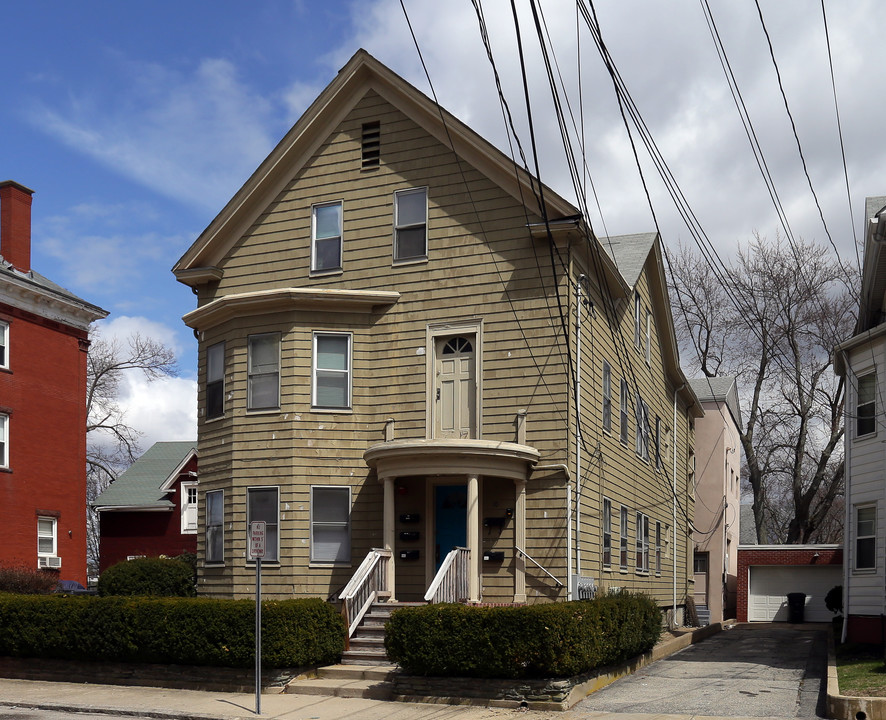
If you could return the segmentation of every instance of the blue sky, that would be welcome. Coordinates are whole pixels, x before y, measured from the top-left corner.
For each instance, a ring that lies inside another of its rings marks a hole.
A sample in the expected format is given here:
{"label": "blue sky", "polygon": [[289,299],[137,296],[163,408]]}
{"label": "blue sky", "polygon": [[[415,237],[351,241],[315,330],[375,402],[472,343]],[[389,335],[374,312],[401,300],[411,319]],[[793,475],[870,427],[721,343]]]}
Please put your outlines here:
{"label": "blue sky", "polygon": [[[361,46],[425,92],[430,92],[398,0],[312,1],[114,3],[80,0],[73,2],[5,3],[2,13],[0,132],[0,179],[13,179],[33,189],[33,268],[111,313],[101,332],[122,335],[136,328],[170,343],[179,354],[182,378],[150,389],[134,377],[124,391],[132,422],[145,433],[143,445],[195,435],[196,342],[179,318],[196,306],[190,290],[174,280],[170,268],[345,62]],[[695,212],[725,256],[758,231],[774,235],[778,221],[749,149],[698,4],[621,0],[598,4],[604,39]],[[847,201],[820,6],[799,0],[760,0],[809,169],[833,238],[845,259],[854,258],[852,223],[859,225],[864,196],[886,192],[879,116],[886,52],[875,27],[878,8],[873,2],[830,2],[827,10],[852,196]],[[607,76],[586,32],[577,34],[574,2],[546,0],[541,3],[574,111],[581,91],[588,163],[598,196],[590,217],[598,235],[648,231],[654,226]],[[795,233],[827,243],[805,179],[754,4],[720,3],[711,5]],[[440,103],[503,149],[508,147],[492,77],[470,0],[404,0]],[[569,182],[525,2],[519,1],[544,181],[573,201]],[[483,5],[504,90],[522,134],[527,130],[509,2],[486,0]],[[690,241],[644,158],[645,171],[666,245]]]}

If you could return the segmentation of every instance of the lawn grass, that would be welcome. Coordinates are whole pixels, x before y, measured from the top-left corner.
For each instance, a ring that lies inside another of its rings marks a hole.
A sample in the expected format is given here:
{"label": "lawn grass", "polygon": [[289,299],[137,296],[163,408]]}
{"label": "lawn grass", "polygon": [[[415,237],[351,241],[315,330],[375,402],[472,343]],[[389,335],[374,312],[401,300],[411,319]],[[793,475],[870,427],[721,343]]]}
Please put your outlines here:
{"label": "lawn grass", "polygon": [[840,694],[850,696],[875,697],[886,697],[886,662],[884,662],[884,649],[882,645],[877,645],[858,643],[846,643],[836,646],[836,659]]}

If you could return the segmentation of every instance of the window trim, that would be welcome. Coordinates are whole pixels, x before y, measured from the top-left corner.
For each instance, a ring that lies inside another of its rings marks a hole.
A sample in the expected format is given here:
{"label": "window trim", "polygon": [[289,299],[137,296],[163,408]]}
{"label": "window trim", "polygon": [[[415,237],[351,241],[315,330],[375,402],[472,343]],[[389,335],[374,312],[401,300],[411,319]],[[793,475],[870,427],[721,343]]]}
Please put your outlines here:
{"label": "window trim", "polygon": [[662,561],[663,551],[662,534],[663,526],[660,521],[656,521],[655,524],[656,531],[655,552],[655,575],[660,577],[662,569]]}
{"label": "window trim", "polygon": [[[247,411],[274,411],[280,409],[280,378],[281,356],[281,332],[268,332],[251,334],[247,336]],[[270,337],[272,336],[276,337],[277,348],[276,371],[272,372],[254,373],[252,368],[253,364],[252,340],[258,338]],[[276,405],[271,405],[258,407],[253,405],[252,390],[252,385],[251,381],[253,377],[262,377],[276,375]]]}
{"label": "window trim", "polygon": [[[348,485],[310,485],[310,518],[309,522],[310,542],[310,563],[318,565],[350,565],[352,555],[352,518],[353,502],[352,487]],[[315,506],[314,489],[325,490],[331,490],[342,493],[347,492],[347,519],[346,523],[326,521],[315,521],[314,514]],[[315,557],[315,551],[317,544],[314,537],[315,526],[319,527],[344,526],[347,532],[346,549],[346,557],[333,559]]]}
{"label": "window trim", "polygon": [[[313,410],[351,410],[353,401],[352,393],[353,387],[353,333],[349,332],[323,331],[314,331],[312,337],[312,359],[311,372],[312,394],[311,401]],[[345,405],[324,405],[318,404],[318,370],[324,373],[335,373],[346,376],[347,381]],[[332,337],[338,338],[343,337],[347,339],[346,363],[345,371],[333,368],[318,368],[318,340],[322,338],[330,338]]]}
{"label": "window trim", "polygon": [[637,456],[648,463],[649,460],[650,433],[649,412],[648,406],[638,393],[636,400],[636,434],[635,447]]}
{"label": "window trim", "polygon": [[[394,191],[393,204],[393,237],[392,256],[393,264],[396,265],[428,261],[428,186],[421,186]],[[412,223],[400,225],[399,220],[399,196],[423,193],[425,201],[424,223]],[[403,257],[399,256],[399,231],[419,228],[424,226],[424,253]]]}
{"label": "window trim", "polygon": [[10,337],[9,323],[4,320],[0,320],[0,370],[9,370],[10,368],[9,335]]}
{"label": "window trim", "polygon": [[[50,516],[37,515],[37,554],[38,558],[43,557],[58,557],[58,518]],[[45,552],[40,550],[40,540],[51,536],[52,544],[52,548],[51,552]],[[49,536],[42,534],[40,529],[41,521],[51,523],[51,532]]]}
{"label": "window trim", "polygon": [[[255,563],[255,559],[249,558],[248,545],[249,530],[252,520],[252,510],[250,499],[250,494],[264,491],[272,491],[276,492],[275,517],[273,521],[266,519],[266,538],[265,555],[261,562],[274,564],[280,562],[280,504],[281,494],[279,486],[248,486],[246,490],[246,523],[244,537],[247,546],[246,561],[250,565]],[[272,527],[276,528],[276,544],[273,548],[273,555],[268,551],[272,549],[271,534],[268,530]]]}
{"label": "window trim", "polygon": [[[877,566],[877,503],[865,503],[854,506],[854,520],[853,524],[854,540],[854,554],[852,566],[854,571],[863,573],[876,572]],[[872,544],[873,556],[873,564],[869,565],[859,565],[859,548],[862,541]],[[872,530],[871,534],[861,535],[859,526],[861,521],[859,516],[861,512],[867,510],[872,511],[872,517],[868,522],[872,522]]]}
{"label": "window trim", "polygon": [[[224,496],[224,489],[205,491],[204,500],[206,517],[204,539],[205,544],[204,549],[205,564],[214,566],[224,565],[225,561]],[[220,535],[221,558],[210,557],[210,550],[212,546],[210,535],[215,529]],[[215,507],[218,502],[219,517],[217,522],[213,522],[212,511]],[[221,498],[216,502],[215,497]]]}
{"label": "window trim", "polygon": [[636,512],[636,545],[635,543],[636,554],[635,558],[636,572],[645,574],[650,572],[649,564],[650,556],[649,550],[650,548],[649,543],[650,539],[649,532],[649,517],[641,512]]}
{"label": "window trim", "polygon": [[620,440],[624,445],[628,445],[629,431],[629,391],[627,381],[621,377],[620,394]]}
{"label": "window trim", "polygon": [[[190,480],[180,482],[180,533],[189,535],[198,533],[198,485],[196,481]],[[189,526],[187,522],[188,512],[193,513],[193,527]],[[193,509],[191,509],[192,504],[189,496],[192,489],[194,493]]]}
{"label": "window trim", "polygon": [[651,366],[651,346],[652,324],[652,314],[648,307],[646,308],[645,349],[645,359],[647,366]]}
{"label": "window trim", "polygon": [[[311,260],[310,271],[312,275],[318,275],[340,273],[343,269],[343,200],[336,200],[311,204]],[[324,238],[317,238],[317,210],[333,206],[337,206],[339,210],[338,215],[338,228],[339,234]],[[317,266],[318,261],[317,242],[338,239],[338,265],[321,268]]]}
{"label": "window trim", "polygon": [[612,525],[611,510],[612,502],[607,498],[603,498],[602,509],[603,516],[601,525],[602,539],[602,556],[604,568],[611,568],[612,562]]}
{"label": "window trim", "polygon": [[0,469],[6,470],[10,468],[10,455],[9,448],[10,426],[9,415],[4,413],[0,413]]}
{"label": "window trim", "polygon": [[[207,420],[224,417],[225,413],[224,391],[225,379],[225,342],[224,341],[213,344],[207,347],[206,362],[205,405],[206,410],[205,415]],[[213,364],[211,360],[213,354],[219,352],[221,356],[218,377],[211,376],[210,371]],[[217,393],[220,406],[220,412],[213,413],[212,410],[214,406],[210,398],[211,395],[215,396]]]}
{"label": "window trim", "polygon": [[602,430],[608,434],[611,433],[612,417],[611,377],[611,365],[604,359],[602,367]]}
{"label": "window trim", "polygon": [[621,570],[627,570],[629,566],[629,512],[627,506],[622,505],[620,508],[620,559],[619,566]]}
{"label": "window trim", "polygon": [[635,291],[634,296],[634,343],[637,350],[641,350],[641,345],[642,329],[641,325],[642,319],[642,302],[639,292]]}
{"label": "window trim", "polygon": [[[877,425],[876,418],[877,374],[875,369],[856,376],[855,438],[859,438],[872,436],[876,434]],[[861,402],[862,386],[862,381],[866,381],[870,379],[873,382],[870,391],[871,398],[863,403]],[[870,429],[861,430],[863,421],[866,427],[870,424]],[[862,416],[862,407],[866,408]],[[866,410],[870,405],[870,411]]]}

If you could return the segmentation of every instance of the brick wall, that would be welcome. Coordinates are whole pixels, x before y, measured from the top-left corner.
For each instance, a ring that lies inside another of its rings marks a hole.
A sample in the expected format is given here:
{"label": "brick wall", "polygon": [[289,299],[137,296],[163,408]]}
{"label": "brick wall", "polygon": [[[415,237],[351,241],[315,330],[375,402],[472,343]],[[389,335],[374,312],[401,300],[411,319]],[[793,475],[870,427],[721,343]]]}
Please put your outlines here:
{"label": "brick wall", "polygon": [[747,622],[748,616],[749,568],[753,566],[780,566],[843,565],[843,548],[804,546],[786,546],[771,546],[756,548],[739,548],[738,557],[737,620],[741,622]]}

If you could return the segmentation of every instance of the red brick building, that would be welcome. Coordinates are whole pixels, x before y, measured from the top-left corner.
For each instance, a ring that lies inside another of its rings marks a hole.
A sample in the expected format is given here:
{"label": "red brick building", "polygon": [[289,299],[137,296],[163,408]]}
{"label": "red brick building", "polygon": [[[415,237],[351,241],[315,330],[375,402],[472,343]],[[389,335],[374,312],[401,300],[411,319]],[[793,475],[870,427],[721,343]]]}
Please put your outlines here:
{"label": "red brick building", "polygon": [[43,568],[58,573],[59,579],[76,580],[86,585],[86,392],[88,333],[90,323],[109,314],[78,297],[31,269],[31,190],[12,181],[0,182],[0,565]]}
{"label": "red brick building", "polygon": [[100,572],[121,561],[135,557],[178,556],[184,553],[197,554],[197,441],[183,442],[157,442],[150,448],[91,504],[100,517]]}

